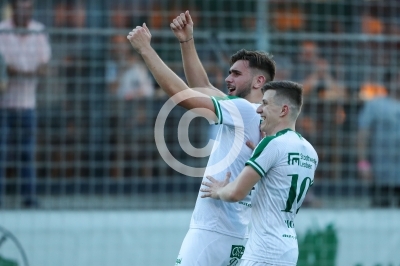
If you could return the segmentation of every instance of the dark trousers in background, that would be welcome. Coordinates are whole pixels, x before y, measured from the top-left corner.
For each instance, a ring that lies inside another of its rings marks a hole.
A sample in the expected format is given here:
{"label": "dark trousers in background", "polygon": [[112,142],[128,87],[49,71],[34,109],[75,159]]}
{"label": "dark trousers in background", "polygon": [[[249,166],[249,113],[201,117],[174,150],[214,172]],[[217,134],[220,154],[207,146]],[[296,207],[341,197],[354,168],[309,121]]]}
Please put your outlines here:
{"label": "dark trousers in background", "polygon": [[394,203],[394,207],[400,208],[400,185],[397,186],[393,185],[392,186],[388,185],[378,185],[374,184],[372,188],[372,207],[379,207],[386,208],[391,207]]}
{"label": "dark trousers in background", "polygon": [[16,183],[17,191],[22,197],[22,203],[27,207],[36,204],[36,178],[35,163],[36,111],[32,109],[0,109],[0,202],[5,189],[7,173],[7,169],[16,169]]}

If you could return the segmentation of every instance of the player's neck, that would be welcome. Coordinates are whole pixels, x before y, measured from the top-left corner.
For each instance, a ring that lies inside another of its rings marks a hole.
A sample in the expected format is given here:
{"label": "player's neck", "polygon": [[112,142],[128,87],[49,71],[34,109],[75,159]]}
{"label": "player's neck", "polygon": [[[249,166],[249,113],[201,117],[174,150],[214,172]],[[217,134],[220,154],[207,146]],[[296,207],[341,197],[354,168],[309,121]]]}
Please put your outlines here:
{"label": "player's neck", "polygon": [[251,103],[256,103],[258,104],[262,102],[263,96],[261,92],[262,91],[256,92],[250,93],[244,98]]}
{"label": "player's neck", "polygon": [[287,129],[291,129],[289,130],[295,131],[295,124],[289,123],[281,123],[277,125],[272,131],[270,135],[274,135],[281,131]]}

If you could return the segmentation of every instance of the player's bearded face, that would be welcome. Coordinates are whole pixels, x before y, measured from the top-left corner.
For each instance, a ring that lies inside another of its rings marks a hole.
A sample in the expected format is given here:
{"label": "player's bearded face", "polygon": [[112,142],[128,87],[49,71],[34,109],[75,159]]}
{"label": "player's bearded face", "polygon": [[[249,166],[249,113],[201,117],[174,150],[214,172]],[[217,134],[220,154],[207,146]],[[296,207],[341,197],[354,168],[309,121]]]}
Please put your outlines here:
{"label": "player's bearded face", "polygon": [[248,83],[243,85],[241,88],[237,87],[235,91],[235,96],[239,97],[244,98],[248,95],[250,94],[252,86],[252,82],[250,80]]}
{"label": "player's bearded face", "polygon": [[225,79],[227,86],[229,96],[230,95],[239,97],[244,98],[250,94],[252,87],[253,75],[249,66],[249,62],[245,60],[238,60],[231,66],[229,76]]}

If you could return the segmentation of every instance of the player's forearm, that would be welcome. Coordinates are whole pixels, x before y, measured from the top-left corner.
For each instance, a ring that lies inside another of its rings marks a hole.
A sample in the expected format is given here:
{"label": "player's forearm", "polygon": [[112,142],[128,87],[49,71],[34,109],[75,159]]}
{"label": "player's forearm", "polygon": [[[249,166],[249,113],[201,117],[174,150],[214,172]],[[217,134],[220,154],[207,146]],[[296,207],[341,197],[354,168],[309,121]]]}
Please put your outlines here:
{"label": "player's forearm", "polygon": [[240,198],[238,198],[235,194],[233,190],[226,186],[225,186],[218,191],[218,195],[221,200],[228,202],[236,202],[242,199]]}
{"label": "player's forearm", "polygon": [[185,75],[189,85],[189,87],[213,87],[210,83],[206,72],[198,56],[197,52],[195,48],[194,40],[193,39],[187,42],[181,43],[181,51]]}
{"label": "player's forearm", "polygon": [[157,82],[164,91],[170,96],[172,96],[188,88],[186,84],[165,64],[157,54],[153,48],[149,47],[150,48],[142,49],[140,53],[149,70],[152,74]]}
{"label": "player's forearm", "polygon": [[220,199],[227,202],[237,202],[245,198],[248,193],[244,193],[244,192],[240,187],[239,189],[237,180],[234,181],[221,188],[217,193]]}

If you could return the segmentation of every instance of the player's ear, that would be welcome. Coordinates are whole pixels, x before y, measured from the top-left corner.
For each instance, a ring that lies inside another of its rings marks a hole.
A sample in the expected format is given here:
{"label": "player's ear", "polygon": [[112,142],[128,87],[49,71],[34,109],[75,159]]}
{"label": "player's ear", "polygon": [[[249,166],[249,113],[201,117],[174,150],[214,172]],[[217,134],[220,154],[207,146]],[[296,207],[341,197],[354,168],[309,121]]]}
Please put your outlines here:
{"label": "player's ear", "polygon": [[285,116],[289,114],[289,106],[286,104],[285,103],[282,107],[281,112],[281,117]]}
{"label": "player's ear", "polygon": [[257,89],[261,89],[265,83],[266,81],[266,77],[263,75],[259,75],[256,77],[256,81],[254,85]]}

